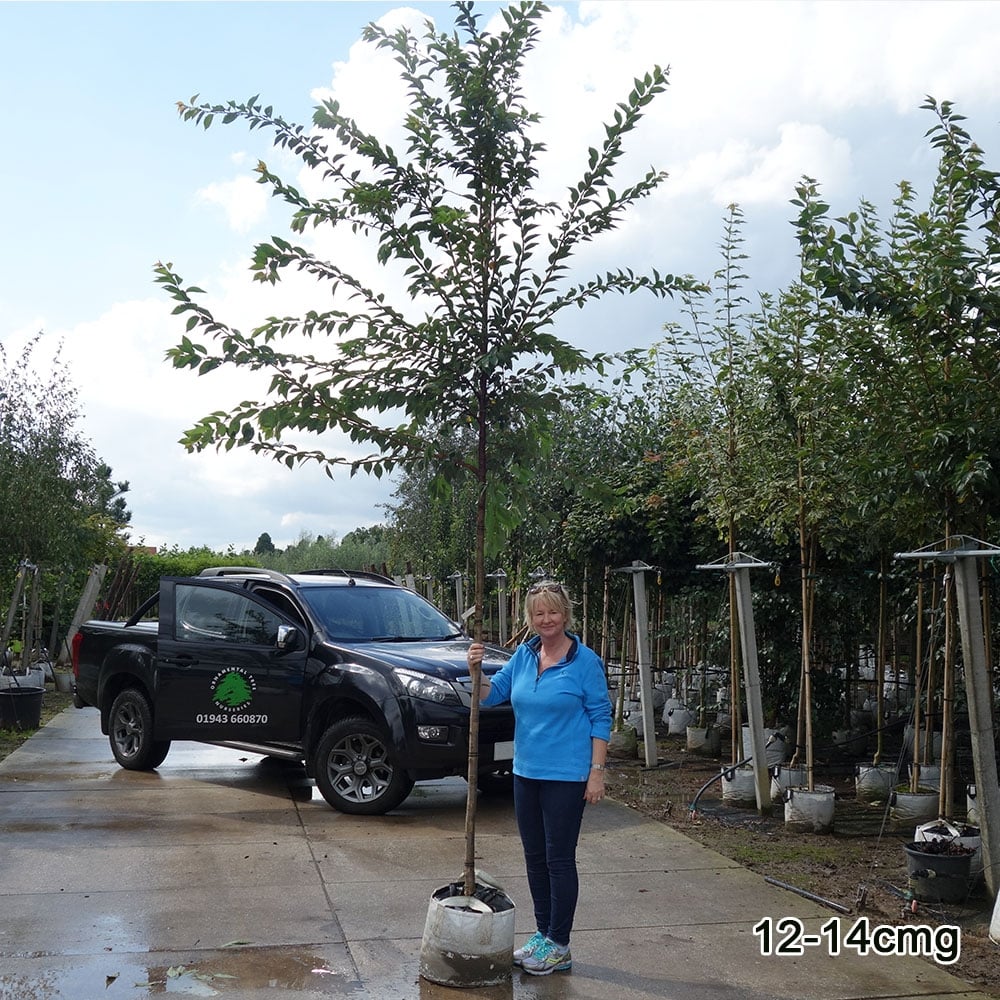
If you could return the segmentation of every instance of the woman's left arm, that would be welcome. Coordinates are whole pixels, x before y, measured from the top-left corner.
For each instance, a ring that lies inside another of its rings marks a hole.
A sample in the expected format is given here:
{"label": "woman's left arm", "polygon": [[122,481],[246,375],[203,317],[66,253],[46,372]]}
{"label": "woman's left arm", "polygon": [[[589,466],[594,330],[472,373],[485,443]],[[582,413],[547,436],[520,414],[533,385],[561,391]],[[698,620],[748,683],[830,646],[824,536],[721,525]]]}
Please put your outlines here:
{"label": "woman's left arm", "polygon": [[605,792],[605,768],[612,718],[611,703],[604,668],[599,658],[589,649],[590,660],[584,683],[584,708],[590,722],[591,736],[591,751],[590,768],[584,797],[588,803],[595,803],[603,799]]}
{"label": "woman's left arm", "polygon": [[589,803],[593,804],[602,800],[605,793],[605,768],[608,743],[604,739],[592,738],[591,765],[589,775],[587,780],[584,798]]}

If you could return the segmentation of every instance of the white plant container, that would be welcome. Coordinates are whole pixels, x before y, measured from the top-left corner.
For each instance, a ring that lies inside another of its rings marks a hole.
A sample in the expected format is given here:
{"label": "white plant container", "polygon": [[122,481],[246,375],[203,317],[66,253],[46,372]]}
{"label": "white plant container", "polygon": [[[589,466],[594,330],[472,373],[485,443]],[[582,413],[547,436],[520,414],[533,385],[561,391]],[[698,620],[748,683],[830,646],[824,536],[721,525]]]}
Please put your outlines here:
{"label": "white plant container", "polygon": [[857,766],[855,783],[857,798],[862,801],[869,802],[887,802],[898,780],[896,765],[888,765],[862,764]]}
{"label": "white plant container", "polygon": [[[765,745],[765,758],[766,766],[771,768],[779,765],[789,757],[789,747],[783,731],[778,729],[766,728],[762,731]],[[753,754],[752,738],[749,725],[745,723],[742,727],[742,741],[744,758],[751,758]]]}
{"label": "white plant container", "polygon": [[472,897],[449,895],[450,887],[446,886],[433,894],[430,900],[421,946],[419,972],[422,978],[441,985],[466,988],[495,986],[510,980],[513,964],[515,906],[506,894],[500,891],[504,908],[498,909]]}
{"label": "white plant container", "polygon": [[756,792],[755,771],[749,767],[723,767],[722,776],[723,801],[728,804],[735,805],[756,805]]}
{"label": "white plant container", "polygon": [[925,786],[919,786],[916,792],[895,789],[890,796],[890,821],[897,830],[914,829],[917,825],[936,819],[938,815],[939,795],[938,790]]}
{"label": "white plant container", "polygon": [[5,671],[0,674],[0,689],[16,687],[45,688],[45,671],[41,663],[30,667],[23,673],[16,671],[12,674]]}
{"label": "white plant container", "polygon": [[787,829],[797,832],[828,833],[833,830],[835,809],[835,789],[831,786],[816,783],[812,789],[797,786],[788,788],[785,806],[785,824]]}

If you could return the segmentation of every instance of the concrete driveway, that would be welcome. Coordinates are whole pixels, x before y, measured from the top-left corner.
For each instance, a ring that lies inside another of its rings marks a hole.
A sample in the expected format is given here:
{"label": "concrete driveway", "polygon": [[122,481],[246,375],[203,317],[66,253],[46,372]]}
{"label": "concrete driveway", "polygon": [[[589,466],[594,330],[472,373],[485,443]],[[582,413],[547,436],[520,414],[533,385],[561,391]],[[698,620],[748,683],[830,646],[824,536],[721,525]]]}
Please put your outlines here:
{"label": "concrete driveway", "polygon": [[[509,985],[461,991],[428,983],[417,976],[420,944],[431,892],[462,875],[465,783],[456,779],[420,785],[400,809],[387,817],[355,818],[331,811],[298,768],[215,747],[177,743],[157,773],[131,773],[116,767],[94,710],[67,710],[0,764],[0,1000],[120,1000],[168,994],[274,1000],[285,996],[423,1000],[476,996],[492,1000],[665,1000],[908,998],[983,998],[934,962],[916,957],[889,957],[813,944],[796,956],[765,957],[753,925],[790,916],[812,935],[835,914],[777,887],[663,825],[612,802],[588,809],[579,855],[583,887],[573,940],[574,971],[540,979],[515,970]],[[479,865],[502,883],[516,903],[518,941],[534,929],[510,802],[481,799],[477,827]],[[845,931],[860,918],[839,917]]]}

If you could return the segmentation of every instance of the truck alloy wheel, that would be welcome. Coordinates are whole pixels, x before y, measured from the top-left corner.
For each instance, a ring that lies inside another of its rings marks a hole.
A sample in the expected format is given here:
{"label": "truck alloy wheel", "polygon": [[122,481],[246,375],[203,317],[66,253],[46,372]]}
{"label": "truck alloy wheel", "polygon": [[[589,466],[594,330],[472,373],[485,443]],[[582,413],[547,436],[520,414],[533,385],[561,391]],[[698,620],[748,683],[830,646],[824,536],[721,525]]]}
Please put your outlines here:
{"label": "truck alloy wheel", "polygon": [[144,693],[135,688],[126,688],[118,694],[112,705],[109,718],[109,737],[111,748],[116,760],[122,768],[133,770],[148,770],[156,768],[166,757],[170,747],[170,741],[154,741],[153,736],[153,717],[149,702]]}
{"label": "truck alloy wheel", "polygon": [[414,782],[396,763],[384,732],[370,720],[360,717],[352,717],[336,722],[327,729],[320,741],[316,757],[316,782],[324,798],[331,806],[345,813],[369,815],[380,815],[398,806],[412,790]]}

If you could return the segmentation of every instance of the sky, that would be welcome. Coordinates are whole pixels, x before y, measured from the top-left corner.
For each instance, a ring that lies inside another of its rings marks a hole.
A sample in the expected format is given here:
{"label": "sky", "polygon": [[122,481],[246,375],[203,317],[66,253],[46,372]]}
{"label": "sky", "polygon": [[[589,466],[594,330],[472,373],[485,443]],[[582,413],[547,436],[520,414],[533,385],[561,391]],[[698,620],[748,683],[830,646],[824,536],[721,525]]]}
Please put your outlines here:
{"label": "sky", "polygon": [[[384,522],[393,482],[338,471],[331,480],[313,465],[292,469],[246,451],[187,453],[178,439],[199,417],[258,394],[253,375],[219,372],[203,377],[171,367],[164,355],[186,332],[168,297],[154,282],[153,266],[160,260],[207,293],[206,303],[228,324],[248,330],[270,315],[299,314],[323,291],[293,279],[270,291],[250,281],[249,261],[257,242],[288,234],[289,209],[253,180],[257,160],[314,195],[320,188],[263,133],[238,124],[203,129],[179,119],[176,102],[194,97],[215,103],[258,95],[287,120],[307,125],[318,102],[333,96],[360,124],[400,149],[405,98],[390,57],[360,40],[365,24],[451,27],[454,12],[448,3],[296,2],[17,3],[0,1],[0,86],[5,108],[0,175],[0,344],[11,359],[40,332],[39,360],[60,354],[79,391],[80,430],[119,480],[128,480],[132,543],[165,547],[251,548],[265,531],[280,548],[307,534],[341,538],[352,529]],[[747,292],[777,292],[795,273],[793,189],[803,175],[816,179],[835,216],[868,199],[887,219],[898,181],[905,179],[926,199],[937,163],[925,135],[934,118],[920,107],[927,95],[954,102],[991,165],[1000,167],[1000,2],[755,2],[550,2],[541,37],[524,68],[527,105],[541,114],[540,191],[559,199],[586,167],[587,152],[634,78],[656,65],[669,67],[671,86],[650,107],[618,170],[622,185],[656,166],[671,176],[618,230],[588,248],[575,264],[578,279],[617,266],[710,278],[716,267],[726,205],[738,203],[745,217]],[[664,301],[637,295],[609,299],[567,316],[557,333],[590,351],[651,346],[676,314]],[[339,239],[318,235],[300,238],[340,261],[353,250]],[[357,254],[348,259],[361,275],[392,284],[371,260]],[[476,5],[488,20],[500,4]],[[342,452],[345,443],[327,438],[327,449]]]}

